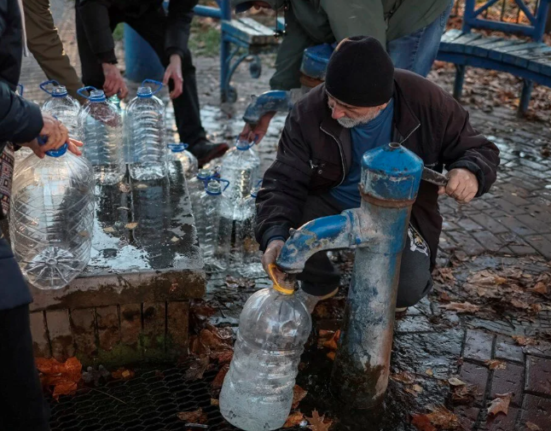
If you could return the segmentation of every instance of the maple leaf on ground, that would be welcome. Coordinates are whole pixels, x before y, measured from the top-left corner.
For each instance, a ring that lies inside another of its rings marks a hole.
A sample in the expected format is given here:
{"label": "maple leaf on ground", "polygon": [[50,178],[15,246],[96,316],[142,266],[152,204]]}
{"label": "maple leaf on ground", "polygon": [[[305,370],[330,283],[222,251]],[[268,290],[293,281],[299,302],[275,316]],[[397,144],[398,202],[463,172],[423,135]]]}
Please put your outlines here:
{"label": "maple leaf on ground", "polygon": [[326,422],[325,421],[325,416],[320,417],[318,412],[315,409],[312,413],[312,417],[306,417],[306,418],[310,424],[309,429],[313,431],[328,431],[332,425],[332,421],[330,420]]}
{"label": "maple leaf on ground", "polygon": [[111,373],[112,378],[116,380],[128,380],[134,377],[135,374],[134,371],[122,367],[117,370]]}
{"label": "maple leaf on ground", "polygon": [[523,336],[512,336],[513,339],[518,345],[523,346],[535,345],[539,344],[537,340],[536,339]]}
{"label": "maple leaf on ground", "polygon": [[413,425],[420,431],[437,431],[437,430],[432,424],[429,418],[424,414],[415,414],[417,415],[412,415],[412,425]]}
{"label": "maple leaf on ground", "polygon": [[308,391],[305,390],[298,385],[295,385],[293,389],[293,394],[292,409],[297,409],[300,403],[305,397],[307,395]]}
{"label": "maple leaf on ground", "polygon": [[440,307],[448,310],[455,311],[458,313],[475,313],[479,311],[480,307],[476,305],[472,304],[468,302],[460,303],[455,302],[451,302],[451,303],[443,305],[440,305]]}
{"label": "maple leaf on ground", "polygon": [[225,377],[229,370],[230,364],[225,364],[220,370],[214,379],[211,385],[213,389],[218,389],[222,388],[222,387]]}
{"label": "maple leaf on ground", "polygon": [[431,413],[427,414],[427,416],[432,424],[444,428],[454,428],[459,425],[459,421],[456,415],[443,406],[437,406]]}
{"label": "maple leaf on ground", "polygon": [[53,386],[53,396],[57,401],[60,395],[69,395],[74,394],[82,377],[82,365],[76,357],[71,357],[62,363],[53,358],[48,359],[44,358],[35,358],[36,368],[40,371],[40,380],[43,386]]}
{"label": "maple leaf on ground", "polygon": [[506,369],[506,363],[503,361],[497,360],[493,359],[495,360],[489,360],[485,361],[485,363],[488,367],[490,370],[501,369]]}
{"label": "maple leaf on ground", "polygon": [[510,402],[512,397],[512,393],[508,393],[504,394],[496,394],[496,399],[492,400],[490,405],[487,410],[488,410],[488,415],[492,415],[495,416],[500,413],[508,414],[508,410]]}
{"label": "maple leaf on ground", "polygon": [[177,413],[178,419],[187,423],[207,424],[208,420],[208,416],[204,411],[203,413],[202,407],[198,409],[193,411],[187,412],[181,412]]}
{"label": "maple leaf on ground", "polygon": [[284,428],[289,428],[297,426],[299,426],[304,419],[304,415],[299,412],[295,412],[290,414],[285,423],[283,427]]}
{"label": "maple leaf on ground", "polygon": [[405,371],[403,371],[395,374],[391,374],[390,377],[392,380],[406,384],[413,384],[415,381],[415,376]]}

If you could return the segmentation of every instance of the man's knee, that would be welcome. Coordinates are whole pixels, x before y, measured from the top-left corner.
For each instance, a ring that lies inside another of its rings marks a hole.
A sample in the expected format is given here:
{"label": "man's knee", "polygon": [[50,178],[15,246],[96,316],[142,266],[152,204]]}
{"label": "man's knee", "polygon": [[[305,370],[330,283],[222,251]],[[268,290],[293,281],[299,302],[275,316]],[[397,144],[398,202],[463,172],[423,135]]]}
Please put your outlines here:
{"label": "man's knee", "polygon": [[399,285],[396,306],[398,308],[414,306],[423,298],[429,294],[432,289],[433,283],[432,278],[429,273],[425,274],[419,274],[410,278],[401,279]]}

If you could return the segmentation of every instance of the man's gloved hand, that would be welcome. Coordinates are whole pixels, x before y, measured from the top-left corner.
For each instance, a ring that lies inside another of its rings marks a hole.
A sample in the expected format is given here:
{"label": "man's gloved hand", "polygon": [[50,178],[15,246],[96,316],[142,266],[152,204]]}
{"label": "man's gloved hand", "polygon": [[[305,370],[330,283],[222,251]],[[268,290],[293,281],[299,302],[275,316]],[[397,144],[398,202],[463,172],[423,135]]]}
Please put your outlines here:
{"label": "man's gloved hand", "polygon": [[270,264],[275,264],[277,259],[278,258],[282,248],[285,243],[283,240],[276,240],[270,241],[262,257],[262,264],[264,269],[267,274],[269,274],[268,268]]}
{"label": "man's gloved hand", "polygon": [[457,169],[452,169],[448,174],[448,182],[446,187],[440,187],[438,193],[439,195],[446,194],[460,203],[468,203],[475,197],[478,191],[479,184],[475,174],[466,169],[459,168]]}
{"label": "man's gloved hand", "polygon": [[170,98],[174,99],[178,97],[182,94],[183,90],[183,79],[181,63],[181,58],[178,54],[174,54],[170,56],[170,62],[165,72],[163,79],[163,84],[168,87],[169,81],[171,78],[175,86],[170,93]]}
{"label": "man's gloved hand", "polygon": [[267,132],[270,123],[276,112],[269,112],[262,116],[259,122],[252,128],[250,124],[246,124],[239,136],[240,140],[245,140],[249,142],[254,142],[257,144],[261,141]]}
{"label": "man's gloved hand", "polygon": [[128,94],[128,89],[124,80],[119,70],[115,64],[106,63],[102,63],[102,66],[105,79],[104,84],[104,91],[107,97],[110,97],[118,93],[120,99],[124,99]]}

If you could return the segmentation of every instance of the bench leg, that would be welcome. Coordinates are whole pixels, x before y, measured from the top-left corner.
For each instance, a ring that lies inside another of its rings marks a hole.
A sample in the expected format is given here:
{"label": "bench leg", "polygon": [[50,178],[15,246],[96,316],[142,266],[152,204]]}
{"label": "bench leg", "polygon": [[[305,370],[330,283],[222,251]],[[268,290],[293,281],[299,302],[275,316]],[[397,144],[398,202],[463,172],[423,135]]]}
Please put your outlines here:
{"label": "bench leg", "polygon": [[453,93],[453,97],[459,102],[461,98],[464,81],[465,73],[465,69],[466,69],[464,65],[456,65],[456,76],[454,84]]}
{"label": "bench leg", "polygon": [[225,83],[228,82],[229,77],[228,77],[230,66],[229,68],[231,44],[229,41],[224,40],[223,34],[221,36],[220,63],[220,83],[221,99],[222,103],[227,102],[228,100],[227,89]]}
{"label": "bench leg", "polygon": [[523,80],[523,87],[520,99],[519,106],[517,114],[520,118],[524,117],[528,109],[529,104],[533,87],[533,81],[527,80]]}

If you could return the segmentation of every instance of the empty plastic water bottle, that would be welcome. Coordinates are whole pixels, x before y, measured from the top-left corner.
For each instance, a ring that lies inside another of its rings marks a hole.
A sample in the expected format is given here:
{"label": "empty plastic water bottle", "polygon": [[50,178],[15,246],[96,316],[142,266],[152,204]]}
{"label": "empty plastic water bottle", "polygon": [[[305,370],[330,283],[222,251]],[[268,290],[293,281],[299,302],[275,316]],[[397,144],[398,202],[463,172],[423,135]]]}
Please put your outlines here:
{"label": "empty plastic water bottle", "polygon": [[[89,100],[81,108],[78,119],[78,123],[82,134],[83,148],[83,154],[89,160],[93,167],[96,181],[100,184],[107,185],[113,185],[121,181],[125,175],[126,169],[123,159],[122,141],[123,137],[123,126],[121,114],[116,106],[106,100],[104,92],[93,87],[85,87],[78,90],[78,94]],[[84,93],[90,91],[89,96]]]}
{"label": "empty plastic water bottle", "polygon": [[78,157],[67,151],[67,143],[56,151],[49,151],[44,159],[29,157],[23,161],[14,174],[10,227],[10,234],[15,256],[23,272],[31,283],[41,289],[57,289],[65,286],[83,271],[90,259],[94,210],[94,179],[92,167],[84,157]]}
{"label": "empty plastic water bottle", "polygon": [[42,111],[56,117],[67,129],[69,133],[69,137],[80,140],[81,134],[78,128],[78,117],[80,109],[80,105],[79,102],[68,94],[66,87],[61,85],[56,80],[51,80],[40,83],[40,89],[52,96],[42,104]]}
{"label": "empty plastic water bottle", "polygon": [[168,144],[169,154],[168,158],[169,162],[169,171],[172,169],[177,169],[179,165],[183,171],[185,176],[188,180],[197,176],[198,170],[198,160],[191,152],[187,151],[188,144],[183,143],[173,144]]}
{"label": "empty plastic water bottle", "polygon": [[[230,182],[230,186],[226,193],[236,206],[239,200],[247,198],[256,181],[259,174],[260,160],[253,148],[254,144],[243,140],[237,139],[235,147],[228,151],[222,160],[221,172],[221,176]],[[232,214],[223,214],[224,217],[231,217],[238,219],[244,217],[244,213],[237,208]]]}
{"label": "empty plastic water bottle", "polygon": [[[129,103],[126,111],[127,135],[127,146],[131,154],[129,164],[130,174],[132,178],[139,181],[161,179],[167,175],[167,149],[164,143],[164,114],[165,110],[164,103],[154,95],[162,88],[162,82],[146,79],[142,83],[137,92],[137,96]],[[154,91],[149,87],[148,83],[156,84],[158,88]]]}
{"label": "empty plastic water bottle", "polygon": [[195,216],[197,223],[197,216],[200,209],[199,200],[205,189],[207,183],[214,175],[212,170],[208,169],[200,169],[195,177],[191,178],[188,182],[188,192],[190,199],[192,210]]}
{"label": "empty plastic water bottle", "polygon": [[276,430],[283,426],[291,410],[295,381],[302,352],[311,330],[311,319],[310,314],[299,296],[294,295],[294,286],[274,284],[273,288],[259,290],[248,299],[240,316],[239,327],[235,348],[229,371],[225,378],[219,400],[221,413],[226,420],[238,428],[247,431]]}
{"label": "empty plastic water bottle", "polygon": [[257,278],[265,275],[261,262],[262,253],[259,249],[259,245],[256,240],[254,230],[256,215],[256,210],[255,206],[257,194],[261,184],[260,180],[251,192],[250,196],[239,202],[237,207],[242,212],[243,217],[235,221],[235,246],[236,252],[232,254],[235,258],[237,268],[240,275],[250,278]]}
{"label": "empty plastic water bottle", "polygon": [[203,256],[206,270],[214,272],[226,269],[229,256],[231,236],[231,225],[224,224],[220,225],[220,207],[228,204],[227,199],[222,193],[222,187],[221,182],[228,182],[222,179],[209,181],[199,199],[198,206],[199,211],[195,213],[195,217],[197,233]]}

